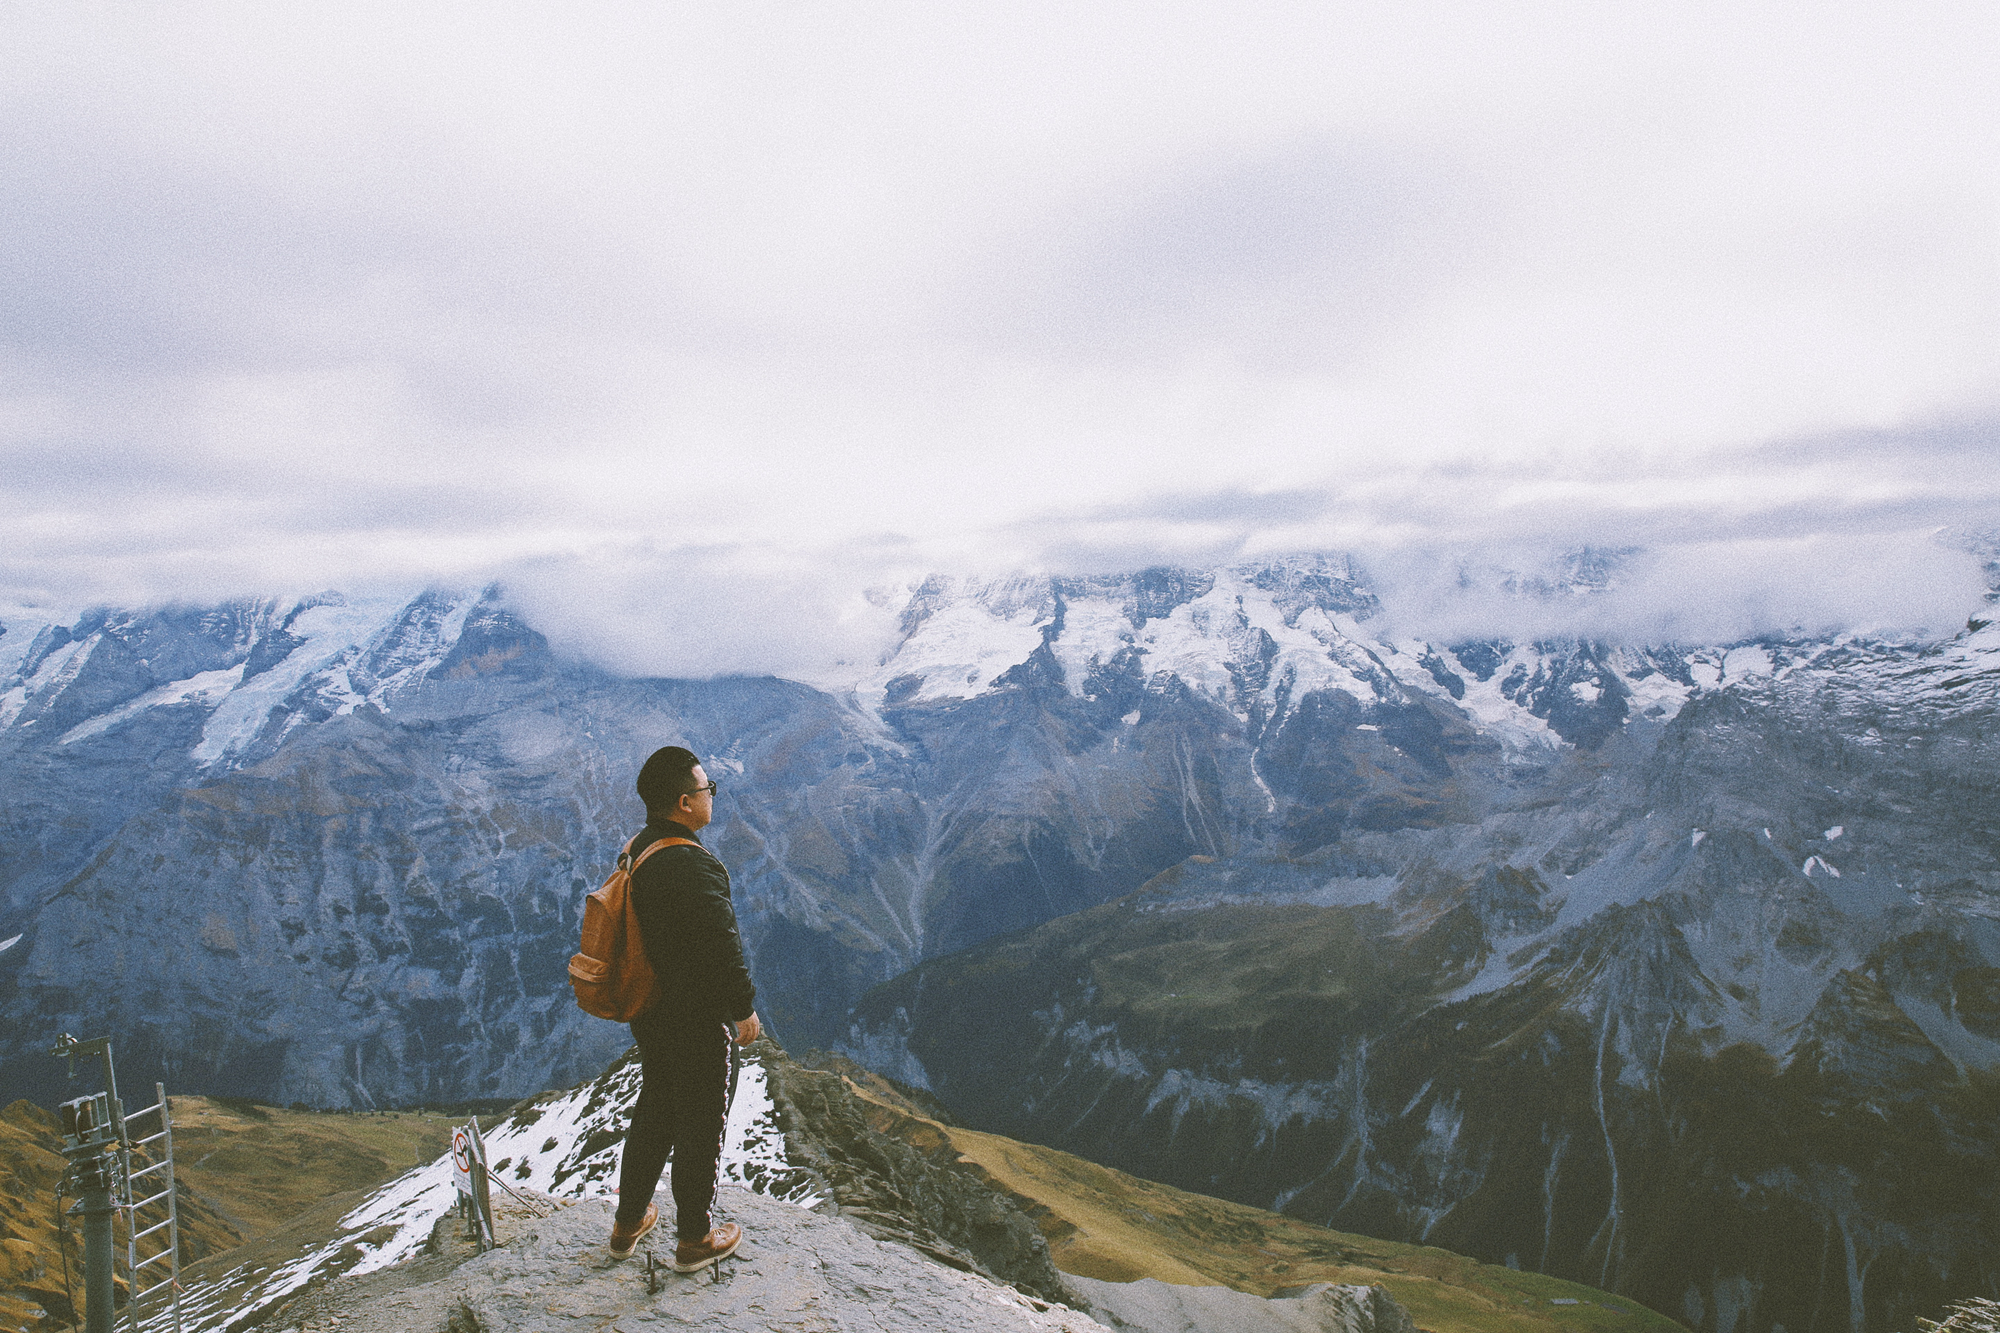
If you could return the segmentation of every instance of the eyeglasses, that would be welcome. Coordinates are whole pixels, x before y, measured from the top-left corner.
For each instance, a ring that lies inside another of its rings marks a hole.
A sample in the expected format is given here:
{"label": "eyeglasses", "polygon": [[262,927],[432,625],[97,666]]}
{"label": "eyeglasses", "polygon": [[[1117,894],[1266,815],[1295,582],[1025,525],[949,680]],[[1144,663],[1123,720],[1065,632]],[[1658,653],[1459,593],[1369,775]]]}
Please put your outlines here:
{"label": "eyeglasses", "polygon": [[690,796],[708,793],[712,797],[719,787],[717,781],[711,780],[706,784],[695,788],[685,794]]}

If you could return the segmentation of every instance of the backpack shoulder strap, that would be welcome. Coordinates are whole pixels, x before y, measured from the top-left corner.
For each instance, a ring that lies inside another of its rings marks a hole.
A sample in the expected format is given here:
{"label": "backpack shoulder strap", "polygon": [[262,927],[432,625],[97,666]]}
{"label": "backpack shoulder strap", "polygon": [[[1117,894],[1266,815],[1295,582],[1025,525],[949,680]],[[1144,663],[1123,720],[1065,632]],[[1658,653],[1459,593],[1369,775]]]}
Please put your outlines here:
{"label": "backpack shoulder strap", "polygon": [[650,845],[631,862],[630,871],[635,872],[644,861],[663,848],[678,845],[701,846],[695,840],[687,838],[671,837],[657,840]]}

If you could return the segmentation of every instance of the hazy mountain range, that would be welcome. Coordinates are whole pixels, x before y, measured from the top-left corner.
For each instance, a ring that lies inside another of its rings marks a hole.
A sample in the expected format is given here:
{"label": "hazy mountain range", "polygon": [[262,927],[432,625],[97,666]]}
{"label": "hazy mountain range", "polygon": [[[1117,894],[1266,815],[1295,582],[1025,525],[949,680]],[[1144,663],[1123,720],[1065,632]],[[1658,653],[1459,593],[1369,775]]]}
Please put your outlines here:
{"label": "hazy mountain range", "polygon": [[[57,1030],[115,1034],[126,1076],[197,1091],[346,1106],[521,1095],[589,1077],[625,1044],[623,1031],[580,1015],[563,980],[581,898],[641,819],[630,776],[655,745],[688,743],[723,784],[711,843],[731,867],[766,1014],[791,1046],[834,1045],[934,1093],[970,1121],[1201,1191],[1596,1283],[1713,1329],[1890,1329],[1943,1298],[2000,1292],[1993,1127],[2000,1113],[2000,780],[1994,769],[2000,630],[1976,612],[1961,632],[1926,643],[1811,636],[1714,645],[1388,638],[1364,572],[1341,556],[1106,577],[928,581],[911,592],[894,649],[841,680],[631,680],[561,657],[492,590],[369,606],[333,596],[62,616],[8,612],[0,649],[0,942],[0,1095],[60,1096],[60,1066],[39,1053]],[[1517,581],[1519,599],[1585,596],[1615,577],[1616,559],[1583,555],[1552,577]]]}

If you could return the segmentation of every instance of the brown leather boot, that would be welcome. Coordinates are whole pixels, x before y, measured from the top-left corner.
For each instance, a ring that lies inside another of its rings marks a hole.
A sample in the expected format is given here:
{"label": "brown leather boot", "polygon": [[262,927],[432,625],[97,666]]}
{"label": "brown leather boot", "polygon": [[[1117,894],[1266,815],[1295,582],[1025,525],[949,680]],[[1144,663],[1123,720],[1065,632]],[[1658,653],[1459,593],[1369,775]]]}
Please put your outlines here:
{"label": "brown leather boot", "polygon": [[696,1241],[682,1241],[677,1244],[674,1267],[677,1273],[695,1272],[733,1254],[742,1240],[742,1229],[737,1223],[726,1222],[714,1228],[704,1237]]}
{"label": "brown leather boot", "polygon": [[646,1236],[656,1225],[659,1218],[658,1204],[649,1203],[644,1215],[638,1224],[629,1231],[614,1221],[608,1249],[613,1259],[623,1259],[630,1256],[640,1240]]}

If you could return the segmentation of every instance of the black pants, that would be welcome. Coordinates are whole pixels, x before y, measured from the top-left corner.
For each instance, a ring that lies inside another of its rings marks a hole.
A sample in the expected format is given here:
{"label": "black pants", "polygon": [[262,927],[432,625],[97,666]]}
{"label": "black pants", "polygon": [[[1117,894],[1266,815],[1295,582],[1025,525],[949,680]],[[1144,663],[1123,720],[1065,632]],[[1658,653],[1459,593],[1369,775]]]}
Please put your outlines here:
{"label": "black pants", "polygon": [[671,1187],[675,1206],[677,1239],[684,1241],[700,1240],[711,1228],[711,1218],[728,1108],[735,1091],[737,1064],[734,1044],[720,1019],[692,1020],[654,1010],[635,1020],[630,1027],[641,1054],[642,1089],[631,1116],[622,1154],[617,1221],[627,1227],[638,1224],[651,1200],[666,1162],[672,1157]]}

